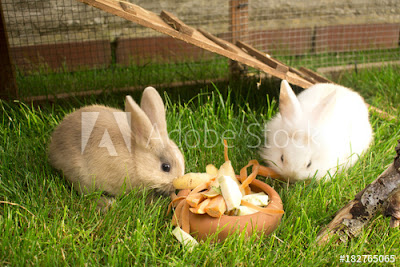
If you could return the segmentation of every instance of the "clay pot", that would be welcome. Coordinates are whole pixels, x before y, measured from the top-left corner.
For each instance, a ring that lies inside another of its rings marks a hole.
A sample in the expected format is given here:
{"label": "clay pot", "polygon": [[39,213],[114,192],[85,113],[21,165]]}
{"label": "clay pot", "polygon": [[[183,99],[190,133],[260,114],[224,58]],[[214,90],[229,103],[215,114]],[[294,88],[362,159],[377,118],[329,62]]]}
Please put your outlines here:
{"label": "clay pot", "polygon": [[[238,230],[241,232],[245,230],[247,235],[250,236],[254,230],[262,232],[267,235],[273,232],[278,226],[281,220],[283,214],[269,214],[258,212],[253,214],[242,216],[232,216],[224,215],[219,218],[212,217],[206,214],[199,215],[189,212],[190,230],[192,236],[199,240],[205,240],[208,236],[218,232],[218,240],[221,241],[225,240],[228,236]],[[262,191],[268,194],[270,202],[267,207],[272,209],[283,210],[283,205],[280,197],[274,189],[268,185],[256,179],[254,179],[250,186],[253,192],[258,192]]]}

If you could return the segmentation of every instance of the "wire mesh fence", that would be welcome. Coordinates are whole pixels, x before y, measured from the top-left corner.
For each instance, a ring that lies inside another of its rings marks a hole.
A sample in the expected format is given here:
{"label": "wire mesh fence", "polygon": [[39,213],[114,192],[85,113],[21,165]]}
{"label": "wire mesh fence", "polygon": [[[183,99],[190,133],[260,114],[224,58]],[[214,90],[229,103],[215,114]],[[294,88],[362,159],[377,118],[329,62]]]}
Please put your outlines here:
{"label": "wire mesh fence", "polygon": [[249,41],[262,51],[267,51],[277,57],[291,62],[295,65],[305,65],[313,68],[349,64],[356,62],[360,63],[399,59],[399,28],[400,17],[398,12],[400,7],[400,1],[389,1],[357,0],[351,1],[250,1]]}
{"label": "wire mesh fence", "polygon": [[[97,9],[74,0],[1,0],[1,4],[8,40],[10,54],[17,72],[17,82],[24,95],[52,93],[144,85],[224,78],[229,74],[228,60],[222,57]],[[140,0],[131,2],[157,14],[164,10],[170,11],[191,27],[203,29],[228,41],[241,40],[293,66],[321,67],[359,63],[399,60],[400,4],[399,0],[362,0],[342,1],[249,0],[208,1],[202,0],[151,1]],[[47,81],[49,75],[58,75],[57,85],[64,88],[53,89],[42,81]],[[236,9],[238,16],[232,17],[232,8]],[[22,89],[26,83],[30,84],[30,88]],[[76,79],[81,74],[87,78]],[[35,83],[40,89],[33,89]]]}

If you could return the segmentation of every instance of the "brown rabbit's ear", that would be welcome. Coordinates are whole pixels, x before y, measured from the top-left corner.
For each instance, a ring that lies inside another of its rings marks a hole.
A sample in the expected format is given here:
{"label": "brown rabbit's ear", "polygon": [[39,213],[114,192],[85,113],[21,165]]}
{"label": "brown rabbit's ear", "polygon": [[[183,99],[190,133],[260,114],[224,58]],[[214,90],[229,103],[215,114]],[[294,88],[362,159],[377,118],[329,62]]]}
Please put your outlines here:
{"label": "brown rabbit's ear", "polygon": [[168,135],[167,130],[165,110],[164,104],[162,99],[156,89],[152,87],[148,87],[144,90],[141,101],[141,106],[142,110],[146,113],[153,126],[156,127],[161,135],[166,136]]}
{"label": "brown rabbit's ear", "polygon": [[131,119],[131,127],[134,137],[136,141],[141,143],[148,144],[152,138],[153,132],[152,124],[147,116],[144,112],[139,106],[132,98],[130,95],[126,96],[125,108],[125,112],[130,113]]}
{"label": "brown rabbit's ear", "polygon": [[287,120],[290,122],[295,122],[298,117],[301,116],[302,110],[299,102],[295,94],[289,84],[286,80],[282,80],[280,89],[279,106],[279,111],[283,119]]}

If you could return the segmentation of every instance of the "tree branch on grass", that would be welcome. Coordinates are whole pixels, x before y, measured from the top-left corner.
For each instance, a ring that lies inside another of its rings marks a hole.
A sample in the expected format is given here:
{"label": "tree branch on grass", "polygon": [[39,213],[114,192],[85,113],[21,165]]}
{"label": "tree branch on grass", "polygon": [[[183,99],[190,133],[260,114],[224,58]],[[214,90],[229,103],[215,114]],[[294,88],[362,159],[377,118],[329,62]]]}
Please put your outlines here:
{"label": "tree branch on grass", "polygon": [[371,219],[376,216],[379,212],[383,212],[387,216],[391,216],[390,227],[397,227],[400,223],[400,139],[396,149],[397,155],[393,163],[374,181],[357,194],[354,199],[347,204],[340,210],[336,214],[333,220],[324,228],[318,233],[317,240],[319,244],[324,244],[332,237],[337,235],[339,241],[345,242],[350,238],[356,236],[361,232],[363,227],[368,224]]}

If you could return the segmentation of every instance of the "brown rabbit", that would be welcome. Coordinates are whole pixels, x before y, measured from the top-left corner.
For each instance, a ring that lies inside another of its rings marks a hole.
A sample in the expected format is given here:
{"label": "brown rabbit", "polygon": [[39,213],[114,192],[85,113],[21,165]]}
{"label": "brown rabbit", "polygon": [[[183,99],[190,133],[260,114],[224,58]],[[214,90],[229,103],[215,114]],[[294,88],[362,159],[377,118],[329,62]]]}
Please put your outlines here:
{"label": "brown rabbit", "polygon": [[126,96],[125,111],[98,105],[84,107],[68,115],[64,119],[57,127],[52,135],[49,147],[49,161],[57,169],[62,170],[65,176],[79,192],[84,194],[96,191],[103,191],[112,196],[131,191],[135,187],[144,187],[154,189],[161,194],[168,194],[174,190],[172,183],[173,179],[184,174],[184,157],[175,143],[169,139],[166,124],[164,103],[158,93],[153,87],[147,87],[143,93],[140,108],[130,96]]}

